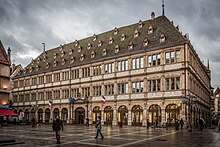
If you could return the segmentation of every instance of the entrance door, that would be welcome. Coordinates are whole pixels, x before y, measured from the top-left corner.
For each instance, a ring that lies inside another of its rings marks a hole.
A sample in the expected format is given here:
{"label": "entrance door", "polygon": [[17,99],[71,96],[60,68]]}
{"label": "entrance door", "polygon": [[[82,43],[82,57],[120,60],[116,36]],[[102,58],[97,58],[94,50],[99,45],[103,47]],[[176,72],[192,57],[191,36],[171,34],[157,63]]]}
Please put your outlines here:
{"label": "entrance door", "polygon": [[128,115],[128,110],[126,106],[123,105],[119,107],[118,112],[118,124],[122,123],[122,125],[127,125],[127,123],[128,117],[127,119]]}
{"label": "entrance door", "polygon": [[175,123],[175,121],[180,120],[180,108],[175,104],[170,104],[166,107],[165,112],[166,110],[166,117],[168,125],[174,125]]}
{"label": "entrance door", "polygon": [[99,106],[95,106],[97,107],[94,107],[93,112],[93,124],[96,124],[98,117],[99,116],[101,116],[101,111]]}
{"label": "entrance door", "polygon": [[104,110],[104,116],[105,124],[108,125],[112,125],[113,115],[113,110],[111,106],[106,106]]}
{"label": "entrance door", "polygon": [[85,114],[85,110],[81,107],[80,107],[76,109],[75,112],[75,123],[78,124],[84,124]]}
{"label": "entrance door", "polygon": [[142,126],[142,122],[143,110],[141,106],[137,105],[135,105],[132,109],[132,115],[133,123],[131,123],[135,126]]}

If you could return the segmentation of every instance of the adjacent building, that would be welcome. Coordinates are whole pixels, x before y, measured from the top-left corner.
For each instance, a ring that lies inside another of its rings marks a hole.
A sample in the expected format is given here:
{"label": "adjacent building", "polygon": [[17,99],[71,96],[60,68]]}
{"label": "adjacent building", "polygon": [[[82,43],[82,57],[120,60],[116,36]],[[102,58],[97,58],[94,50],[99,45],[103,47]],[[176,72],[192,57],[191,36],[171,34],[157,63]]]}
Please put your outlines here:
{"label": "adjacent building", "polygon": [[[80,40],[76,40],[70,43],[61,45],[57,47],[43,52],[13,78],[14,86],[12,93],[15,111],[24,114],[25,119],[30,120],[33,116],[41,123],[48,123],[58,116],[65,122],[69,123],[82,124],[88,118],[90,124],[95,123],[97,119],[97,116],[101,116],[103,123],[107,125],[118,125],[119,122],[125,125],[129,125],[146,126],[148,120],[150,124],[155,123],[159,125],[164,123],[173,124],[182,118],[194,124],[198,118],[203,118],[207,121],[210,115],[210,83],[211,77],[209,68],[202,63],[198,55],[189,40],[188,35],[183,35],[164,14],[156,18],[153,12],[150,19],[145,21],[140,21],[134,24],[118,28]],[[70,105],[70,98],[76,98],[75,104]],[[49,100],[53,101],[52,107],[49,107]],[[105,97],[105,104],[99,102]]]}

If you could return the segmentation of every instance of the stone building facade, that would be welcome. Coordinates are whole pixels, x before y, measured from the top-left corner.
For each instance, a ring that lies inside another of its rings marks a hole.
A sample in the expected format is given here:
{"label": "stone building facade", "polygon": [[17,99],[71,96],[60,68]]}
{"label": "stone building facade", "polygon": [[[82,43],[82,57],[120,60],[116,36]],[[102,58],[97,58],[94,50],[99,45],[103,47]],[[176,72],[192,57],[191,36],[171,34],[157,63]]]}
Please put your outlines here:
{"label": "stone building facade", "polygon": [[[65,122],[69,123],[82,124],[88,118],[90,124],[95,123],[97,119],[97,116],[101,116],[103,123],[107,125],[118,125],[119,122],[125,125],[129,125],[146,126],[147,122],[160,125],[166,122],[169,124],[174,124],[175,120],[183,119],[192,123],[201,117],[207,120],[210,114],[210,71],[201,61],[186,35],[182,35],[180,32],[166,16],[155,17],[153,12],[150,19],[126,26],[93,36],[67,44],[61,45],[59,47],[43,52],[26,67],[18,75],[13,78],[14,83],[13,98],[15,110],[19,113],[24,113],[24,117],[29,121],[32,117],[36,117],[38,122],[46,123],[51,122],[54,118],[58,116]],[[72,105],[69,104],[70,98],[75,98],[76,102]],[[53,100],[52,108],[48,106],[49,100]],[[105,99],[105,105],[100,103],[103,96]]]}
{"label": "stone building facade", "polygon": [[6,105],[8,102],[11,89],[10,88],[10,57],[11,51],[9,47],[8,51],[8,54],[7,54],[1,41],[0,39],[0,106]]}

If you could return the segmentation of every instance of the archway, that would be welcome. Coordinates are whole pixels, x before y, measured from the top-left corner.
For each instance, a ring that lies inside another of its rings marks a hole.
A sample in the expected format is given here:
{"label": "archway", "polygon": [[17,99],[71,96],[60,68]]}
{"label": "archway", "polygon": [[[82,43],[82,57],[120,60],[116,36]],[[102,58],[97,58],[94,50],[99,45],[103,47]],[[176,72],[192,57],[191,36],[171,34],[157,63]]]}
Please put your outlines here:
{"label": "archway", "polygon": [[171,104],[167,105],[165,110],[166,114],[166,119],[168,124],[175,124],[176,119],[177,120],[180,120],[180,108],[175,104]]}
{"label": "archway", "polygon": [[59,118],[59,109],[57,108],[55,108],[53,112],[53,117],[54,121],[58,116]]}
{"label": "archway", "polygon": [[113,110],[111,106],[106,106],[104,110],[104,124],[108,125],[112,125],[113,115]]}
{"label": "archway", "polygon": [[42,123],[43,121],[43,109],[38,109],[38,123]]}
{"label": "archway", "polygon": [[68,118],[68,112],[67,108],[63,108],[61,112],[61,119],[64,120],[62,121],[66,123]]}
{"label": "archway", "polygon": [[122,125],[127,125],[128,123],[127,124],[128,120],[128,108],[124,105],[123,105],[119,107],[118,112],[118,123],[122,123]]}
{"label": "archway", "polygon": [[75,111],[75,123],[78,124],[84,124],[85,114],[85,109],[81,107],[78,107]]}
{"label": "archway", "polygon": [[46,108],[45,113],[45,123],[49,123],[50,117],[50,109],[48,108]]}
{"label": "archway", "polygon": [[99,106],[95,106],[97,107],[94,107],[93,112],[93,124],[96,124],[98,116],[101,116],[101,111]]}
{"label": "archway", "polygon": [[143,112],[143,108],[139,105],[134,105],[132,108],[131,113],[132,111],[132,118],[133,122],[132,120],[132,125],[137,126],[142,126],[142,120]]}
{"label": "archway", "polygon": [[27,108],[24,113],[25,120],[28,125],[29,122],[29,110]]}
{"label": "archway", "polygon": [[150,125],[155,124],[156,124],[157,127],[161,122],[161,107],[159,105],[155,104],[154,104],[150,106],[149,109],[149,121]]}

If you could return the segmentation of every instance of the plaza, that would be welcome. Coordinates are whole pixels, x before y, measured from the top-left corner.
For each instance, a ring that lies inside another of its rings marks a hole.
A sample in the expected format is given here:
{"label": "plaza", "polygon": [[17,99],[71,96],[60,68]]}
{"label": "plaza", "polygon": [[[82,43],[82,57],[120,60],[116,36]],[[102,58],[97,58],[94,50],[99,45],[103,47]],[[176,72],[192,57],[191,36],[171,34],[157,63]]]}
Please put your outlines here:
{"label": "plaza", "polygon": [[[96,131],[94,126],[70,125],[64,125],[64,131],[61,132],[61,144],[59,145],[56,144],[55,134],[52,130],[51,125],[43,125],[33,128],[30,126],[22,125],[24,126],[6,126],[0,128],[0,141],[5,140],[15,140],[15,144],[4,144],[10,146],[17,147],[26,147],[24,146],[33,147],[38,146],[45,147],[66,146],[64,147],[75,146],[84,146],[88,147],[92,146],[103,147],[101,146],[109,147],[107,146],[123,147],[144,146],[163,147],[182,146],[180,147],[196,146],[194,147],[212,146],[216,147],[220,145],[220,137],[219,133],[214,129],[206,129],[202,132],[194,130],[190,133],[185,129],[177,131],[173,128],[168,128],[168,131],[164,128],[156,128],[155,130],[152,128],[147,129],[146,127],[123,126],[122,128],[112,126],[114,127],[103,126],[102,132],[104,136],[104,140],[98,139],[94,139]],[[0,146],[5,145],[1,143]]]}

